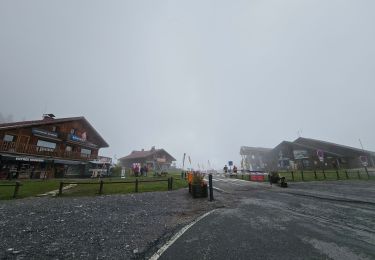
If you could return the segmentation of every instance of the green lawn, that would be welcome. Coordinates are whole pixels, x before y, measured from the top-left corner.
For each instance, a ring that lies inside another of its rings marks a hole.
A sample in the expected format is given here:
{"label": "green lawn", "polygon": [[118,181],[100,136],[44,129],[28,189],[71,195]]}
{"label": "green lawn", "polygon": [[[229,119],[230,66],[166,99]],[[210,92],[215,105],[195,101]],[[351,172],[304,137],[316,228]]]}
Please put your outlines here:
{"label": "green lawn", "polygon": [[[148,180],[165,180],[170,177],[174,177],[173,184],[173,190],[187,187],[187,182],[181,179],[180,173],[171,173],[164,177],[150,175],[146,177],[138,177],[138,178],[131,176],[122,179],[118,177],[108,178],[103,178],[104,183],[103,188],[103,194],[118,194],[131,193],[135,192],[135,183],[120,183],[110,184],[107,182],[135,181],[137,178],[139,181]],[[52,179],[48,180],[19,180],[22,184],[18,193],[17,198],[22,198],[35,196],[54,190],[58,190],[61,179]],[[64,179],[63,182],[78,182],[93,183],[91,184],[79,184],[75,187],[68,190],[63,191],[63,196],[84,196],[97,195],[99,192],[99,179]],[[138,186],[138,192],[164,191],[168,191],[168,182],[166,181],[159,182],[139,183]],[[14,187],[8,187],[0,186],[0,200],[11,199],[14,191]],[[8,181],[0,181],[0,184],[15,184],[15,181]]]}

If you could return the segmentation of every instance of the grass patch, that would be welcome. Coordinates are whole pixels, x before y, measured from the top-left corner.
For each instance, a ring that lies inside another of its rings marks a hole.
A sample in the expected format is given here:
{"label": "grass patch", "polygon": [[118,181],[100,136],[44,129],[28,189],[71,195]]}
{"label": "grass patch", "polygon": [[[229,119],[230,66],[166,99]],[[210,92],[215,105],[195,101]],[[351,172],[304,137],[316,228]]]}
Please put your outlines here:
{"label": "grass patch", "polygon": [[[17,197],[18,198],[22,198],[35,196],[54,190],[58,189],[59,185],[59,181],[57,180],[21,180],[22,186],[19,187],[19,191]],[[14,190],[14,187],[8,187],[0,186],[0,200],[12,199]],[[0,184],[15,184],[15,181],[0,181]]]}
{"label": "grass patch", "polygon": [[[19,187],[17,198],[23,198],[36,196],[53,190],[58,190],[61,181],[68,182],[78,182],[93,183],[91,184],[79,184],[75,187],[65,191],[63,191],[63,196],[93,196],[98,194],[99,190],[99,179],[50,179],[48,180],[21,180],[22,186]],[[103,194],[118,194],[135,193],[135,183],[126,183],[106,184],[106,182],[127,181],[135,181],[137,178],[139,181],[146,180],[165,180],[170,177],[174,177],[173,184],[173,190],[187,187],[187,183],[185,180],[181,180],[181,173],[173,172],[164,177],[150,175],[146,177],[138,177],[130,176],[125,179],[121,179],[120,177],[104,178]],[[158,182],[139,183],[138,192],[167,191],[168,187],[167,181]],[[12,199],[14,191],[14,186],[0,186],[0,200]],[[15,181],[0,180],[0,184],[15,184]]]}

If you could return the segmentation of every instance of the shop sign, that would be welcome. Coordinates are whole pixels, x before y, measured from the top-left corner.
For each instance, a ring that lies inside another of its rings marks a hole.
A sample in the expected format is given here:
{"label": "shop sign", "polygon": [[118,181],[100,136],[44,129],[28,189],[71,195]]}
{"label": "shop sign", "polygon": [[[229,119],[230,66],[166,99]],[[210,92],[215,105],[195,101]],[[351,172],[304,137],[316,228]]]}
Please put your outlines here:
{"label": "shop sign", "polygon": [[58,133],[45,130],[42,129],[32,128],[32,133],[35,134],[49,137],[58,138]]}
{"label": "shop sign", "polygon": [[22,157],[16,157],[16,161],[20,161],[33,162],[45,162],[43,161],[45,160],[36,158]]}

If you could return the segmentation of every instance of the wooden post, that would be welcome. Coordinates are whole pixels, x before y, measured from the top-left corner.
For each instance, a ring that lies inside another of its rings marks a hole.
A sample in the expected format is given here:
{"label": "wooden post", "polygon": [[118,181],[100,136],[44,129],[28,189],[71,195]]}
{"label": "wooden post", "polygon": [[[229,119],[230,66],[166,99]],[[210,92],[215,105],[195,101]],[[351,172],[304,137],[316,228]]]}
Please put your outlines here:
{"label": "wooden post", "polygon": [[314,175],[316,181],[317,179],[317,175],[316,170],[314,170]]}
{"label": "wooden post", "polygon": [[361,179],[360,175],[360,171],[359,170],[357,171],[358,179]]}
{"label": "wooden post", "polygon": [[346,179],[349,179],[348,171],[346,170],[345,169]]}
{"label": "wooden post", "polygon": [[294,176],[294,172],[292,171],[291,170],[292,178],[293,183],[295,180]]}
{"label": "wooden post", "polygon": [[135,192],[138,193],[138,178],[136,178],[135,183]]}
{"label": "wooden post", "polygon": [[170,190],[173,190],[173,177],[170,177]]}
{"label": "wooden post", "polygon": [[101,195],[103,191],[103,184],[104,184],[103,180],[100,180],[99,194]]}
{"label": "wooden post", "polygon": [[368,179],[370,179],[369,173],[367,167],[365,167],[365,169]]}
{"label": "wooden post", "polygon": [[61,180],[59,188],[59,196],[61,196],[62,195],[63,187],[64,184]]}
{"label": "wooden post", "polygon": [[325,180],[326,180],[326,176],[324,168],[323,169],[323,175]]}
{"label": "wooden post", "polygon": [[339,175],[339,171],[337,170],[336,169],[337,180],[341,179],[340,178]]}
{"label": "wooden post", "polygon": [[209,174],[209,187],[210,201],[213,201],[214,200],[213,193],[213,185],[212,178],[212,174]]}
{"label": "wooden post", "polygon": [[302,169],[301,172],[302,181],[304,181],[304,174]]}
{"label": "wooden post", "polygon": [[21,185],[19,181],[16,181],[15,186],[13,197],[14,198],[16,198],[19,190],[19,188]]}

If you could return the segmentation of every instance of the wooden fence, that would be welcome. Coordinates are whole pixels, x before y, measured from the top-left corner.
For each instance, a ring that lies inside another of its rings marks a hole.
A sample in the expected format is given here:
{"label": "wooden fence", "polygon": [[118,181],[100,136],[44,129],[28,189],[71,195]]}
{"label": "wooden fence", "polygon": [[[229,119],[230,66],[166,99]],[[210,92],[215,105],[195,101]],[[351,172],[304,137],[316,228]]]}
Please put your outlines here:
{"label": "wooden fence", "polygon": [[19,191],[20,186],[22,186],[22,184],[18,181],[17,181],[13,184],[0,184],[0,187],[15,187],[14,189],[13,196],[11,197],[16,198]]}
{"label": "wooden fence", "polygon": [[102,180],[96,183],[90,182],[72,182],[70,181],[66,182],[62,181],[60,182],[59,191],[58,195],[61,196],[62,194],[64,185],[76,184],[79,185],[99,185],[98,192],[99,195],[103,194],[103,189],[104,185],[121,184],[134,184],[134,192],[139,192],[139,184],[142,183],[150,183],[163,182],[167,182],[167,189],[172,191],[173,187],[173,183],[174,177],[170,177],[166,179],[150,180],[140,180],[137,178],[133,181],[110,181],[106,182]]}

